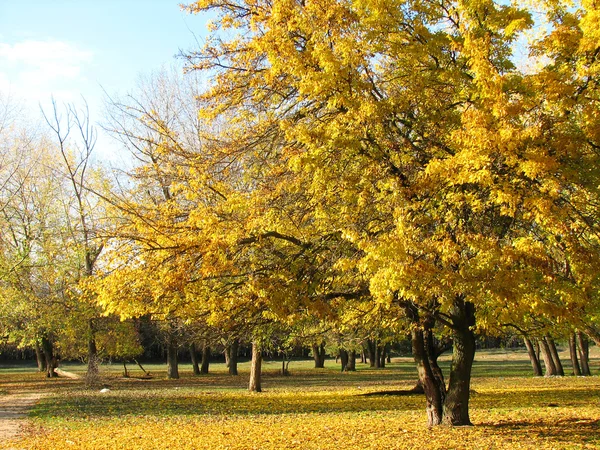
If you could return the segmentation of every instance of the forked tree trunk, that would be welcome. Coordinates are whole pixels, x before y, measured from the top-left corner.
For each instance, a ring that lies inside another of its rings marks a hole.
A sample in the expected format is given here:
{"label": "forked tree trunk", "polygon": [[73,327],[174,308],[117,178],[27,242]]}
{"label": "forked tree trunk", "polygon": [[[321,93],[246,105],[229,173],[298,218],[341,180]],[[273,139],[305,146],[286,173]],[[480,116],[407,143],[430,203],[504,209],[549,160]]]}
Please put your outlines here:
{"label": "forked tree trunk", "polygon": [[344,349],[340,349],[339,351],[340,355],[341,369],[342,372],[349,370],[346,368],[348,367],[349,357],[348,351]]}
{"label": "forked tree trunk", "polygon": [[589,342],[587,338],[583,332],[579,331],[576,335],[579,353],[579,358],[581,365],[581,372],[583,376],[589,376],[591,375],[589,363]]}
{"label": "forked tree trunk", "polygon": [[547,335],[546,334],[546,339],[548,343],[554,364],[556,368],[557,375],[562,376],[564,376],[564,370],[558,354],[557,348],[555,344],[554,340],[551,336]]}
{"label": "forked tree trunk", "polygon": [[239,339],[234,339],[228,348],[229,359],[228,370],[229,375],[238,376],[238,357],[239,343]]}
{"label": "forked tree trunk", "polygon": [[209,368],[211,352],[210,347],[205,343],[203,344],[202,351],[202,357],[200,371],[201,374],[208,374],[209,372]]}
{"label": "forked tree trunk", "polygon": [[41,348],[39,343],[36,340],[35,345],[36,360],[39,372],[44,372],[46,368],[46,362]]}
{"label": "forked tree trunk", "polygon": [[169,333],[167,340],[167,375],[168,379],[179,379],[178,363],[177,352],[177,341],[175,336],[173,333]]}
{"label": "forked tree trunk", "polygon": [[348,363],[346,369],[348,371],[356,371],[356,359],[357,355],[356,354],[356,350],[352,350],[349,354],[349,358]]}
{"label": "forked tree trunk", "polygon": [[434,376],[426,349],[423,330],[418,329],[414,329],[411,335],[413,356],[417,367],[419,378],[419,384],[426,396],[426,410],[428,426],[435,426],[442,423],[443,415],[443,403],[444,399],[443,392],[445,386],[440,386],[438,379]]}
{"label": "forked tree trunk", "polygon": [[535,376],[542,376],[543,374],[541,365],[536,353],[536,351],[532,342],[528,337],[524,337],[524,340],[528,353]]}
{"label": "forked tree trunk", "polygon": [[189,346],[189,351],[193,370],[193,374],[197,376],[201,374],[200,370],[198,358],[197,351],[195,343],[190,343]]}
{"label": "forked tree trunk", "polygon": [[58,366],[56,358],[54,355],[52,342],[46,337],[42,337],[41,342],[42,351],[44,355],[46,371],[46,377],[51,378],[58,377],[54,370]]}
{"label": "forked tree trunk", "polygon": [[252,357],[250,374],[249,387],[249,392],[262,392],[261,383],[261,374],[262,356],[260,347],[257,342],[252,342]]}
{"label": "forked tree trunk", "polygon": [[539,339],[541,354],[544,362],[545,368],[545,377],[557,375],[557,371],[554,363],[550,349],[548,344],[544,338]]}
{"label": "forked tree trunk", "polygon": [[456,426],[472,425],[469,416],[469,406],[471,373],[475,352],[475,336],[471,328],[475,326],[475,309],[472,303],[464,301],[463,296],[457,296],[452,309],[453,341],[453,352],[448,389],[444,405],[443,423]]}
{"label": "forked tree trunk", "polygon": [[577,353],[577,349],[576,338],[575,333],[571,333],[569,336],[569,348],[571,363],[572,363],[573,373],[574,376],[581,376],[581,370],[578,359]]}

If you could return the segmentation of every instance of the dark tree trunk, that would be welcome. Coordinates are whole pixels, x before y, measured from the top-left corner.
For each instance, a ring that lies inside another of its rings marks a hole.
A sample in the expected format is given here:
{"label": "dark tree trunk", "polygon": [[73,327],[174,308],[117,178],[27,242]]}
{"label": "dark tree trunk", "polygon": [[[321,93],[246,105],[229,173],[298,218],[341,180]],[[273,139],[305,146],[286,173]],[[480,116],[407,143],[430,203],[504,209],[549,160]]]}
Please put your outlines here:
{"label": "dark tree trunk", "polygon": [[380,368],[385,368],[387,359],[387,352],[388,348],[387,345],[382,345],[384,346],[380,346],[379,365]]}
{"label": "dark tree trunk", "polygon": [[342,349],[339,350],[340,354],[341,370],[343,372],[348,370],[349,355],[347,351],[348,350]]}
{"label": "dark tree trunk", "polygon": [[196,346],[195,343],[191,343],[190,345],[189,343],[189,351],[192,365],[193,369],[193,373],[196,377],[197,376],[201,374],[199,364]]}
{"label": "dark tree trunk", "polygon": [[572,363],[573,373],[574,376],[581,376],[581,370],[578,359],[577,353],[577,349],[576,338],[575,333],[571,333],[569,337],[569,347],[571,363]]}
{"label": "dark tree trunk", "polygon": [[374,341],[375,351],[375,368],[380,368],[382,367],[381,362],[382,364],[382,347],[380,346],[378,341]]}
{"label": "dark tree trunk", "polygon": [[202,351],[202,355],[200,371],[201,374],[208,374],[209,372],[209,368],[211,352],[210,347],[205,343],[203,344]]}
{"label": "dark tree trunk", "polygon": [[314,367],[317,368],[324,368],[325,356],[325,344],[321,342],[320,346],[319,344],[314,344],[312,345],[313,357],[315,365]]}
{"label": "dark tree trunk", "polygon": [[376,367],[376,352],[377,348],[376,343],[372,340],[368,340],[367,342],[368,350],[368,354],[370,367]]}
{"label": "dark tree trunk", "polygon": [[229,362],[228,369],[229,375],[238,376],[238,357],[239,343],[239,339],[235,339],[228,348],[229,358]]}
{"label": "dark tree trunk", "polygon": [[36,340],[35,345],[35,349],[36,359],[39,373],[40,372],[44,372],[46,369],[46,363],[43,352],[39,344]]}
{"label": "dark tree trunk", "polygon": [[591,375],[589,363],[589,342],[587,338],[583,332],[577,332],[576,336],[577,340],[578,347],[579,353],[579,358],[581,365],[581,374],[584,376],[589,376]]}
{"label": "dark tree trunk", "polygon": [[366,351],[364,348],[361,351],[361,364],[366,364],[367,360]]}
{"label": "dark tree trunk", "polygon": [[471,373],[475,352],[475,338],[472,328],[475,324],[475,309],[473,304],[465,301],[461,296],[457,296],[451,312],[453,331],[453,352],[448,389],[444,404],[444,410],[443,423],[456,426],[471,425],[469,414],[469,406]]}
{"label": "dark tree trunk", "polygon": [[553,339],[553,338],[548,335],[547,334],[546,338],[552,357],[555,367],[556,367],[557,375],[562,376],[564,376],[564,370],[558,354],[557,348]]}
{"label": "dark tree trunk", "polygon": [[250,374],[249,387],[249,392],[262,392],[261,383],[261,371],[262,357],[261,350],[259,346],[256,342],[252,342],[252,357]]}
{"label": "dark tree trunk", "polygon": [[544,338],[539,339],[541,353],[545,367],[545,376],[553,376],[557,375],[557,370],[552,357],[551,351],[548,344]]}
{"label": "dark tree trunk", "polygon": [[41,340],[41,345],[45,360],[46,372],[46,377],[51,378],[58,377],[54,370],[58,366],[56,358],[54,355],[52,342],[48,338],[44,337]]}
{"label": "dark tree trunk", "polygon": [[529,356],[534,373],[535,376],[542,376],[543,374],[541,365],[536,353],[536,351],[532,342],[528,337],[524,337],[524,340]]}
{"label": "dark tree trunk", "polygon": [[356,350],[352,350],[349,354],[349,358],[348,363],[346,369],[348,371],[356,371],[356,359],[357,355],[356,354]]}
{"label": "dark tree trunk", "polygon": [[168,334],[167,339],[167,375],[168,379],[179,379],[178,362],[177,351],[178,349],[177,340],[173,332]]}
{"label": "dark tree trunk", "polygon": [[434,426],[442,423],[443,413],[443,403],[444,399],[443,392],[445,388],[442,384],[440,387],[439,380],[435,377],[430,365],[429,357],[427,353],[423,331],[419,329],[414,329],[411,336],[413,356],[417,367],[419,378],[419,384],[426,396],[426,410],[428,426]]}

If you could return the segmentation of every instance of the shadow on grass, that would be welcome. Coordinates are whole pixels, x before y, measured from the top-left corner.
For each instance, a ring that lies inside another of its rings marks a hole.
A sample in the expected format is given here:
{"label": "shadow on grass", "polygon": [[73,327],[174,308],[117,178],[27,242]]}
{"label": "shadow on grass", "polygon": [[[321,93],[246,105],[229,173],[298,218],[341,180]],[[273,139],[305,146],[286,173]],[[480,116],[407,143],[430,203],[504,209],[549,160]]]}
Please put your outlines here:
{"label": "shadow on grass", "polygon": [[566,448],[571,444],[575,442],[584,442],[591,445],[596,445],[600,444],[600,420],[592,419],[570,418],[566,418],[553,421],[549,420],[523,421],[508,421],[497,423],[480,423],[479,426],[489,428],[490,432],[494,434],[508,435],[516,440],[520,438],[531,438],[547,440],[564,444],[561,448]]}

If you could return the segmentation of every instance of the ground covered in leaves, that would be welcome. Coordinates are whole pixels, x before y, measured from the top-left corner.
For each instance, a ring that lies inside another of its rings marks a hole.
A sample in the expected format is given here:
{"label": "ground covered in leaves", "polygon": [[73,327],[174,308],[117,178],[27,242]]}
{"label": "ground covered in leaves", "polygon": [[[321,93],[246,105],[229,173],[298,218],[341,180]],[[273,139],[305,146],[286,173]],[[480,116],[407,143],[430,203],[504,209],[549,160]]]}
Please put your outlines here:
{"label": "ground covered in leaves", "polygon": [[[0,396],[36,391],[45,394],[32,412],[24,436],[0,445],[4,448],[46,449],[67,448],[96,449],[340,449],[415,449],[575,449],[600,447],[600,379],[596,376],[585,378],[568,377],[547,379],[530,377],[528,362],[516,353],[479,354],[475,366],[471,415],[475,427],[425,427],[424,396],[383,395],[386,391],[409,389],[415,384],[415,370],[409,358],[399,358],[385,369],[373,370],[361,364],[357,373],[340,374],[332,360],[326,369],[312,369],[309,362],[291,362],[291,376],[277,375],[278,362],[266,363],[262,394],[252,394],[245,392],[248,370],[247,364],[240,365],[240,377],[227,376],[223,365],[212,365],[209,375],[194,378],[184,365],[180,381],[165,380],[161,365],[149,367],[154,376],[152,380],[126,379],[119,377],[119,366],[103,366],[103,376],[108,392],[100,392],[102,385],[92,391],[76,380],[47,380],[30,368],[18,367],[0,372]],[[83,370],[83,366],[71,366],[67,370]],[[594,360],[593,367],[598,374],[598,363]]]}

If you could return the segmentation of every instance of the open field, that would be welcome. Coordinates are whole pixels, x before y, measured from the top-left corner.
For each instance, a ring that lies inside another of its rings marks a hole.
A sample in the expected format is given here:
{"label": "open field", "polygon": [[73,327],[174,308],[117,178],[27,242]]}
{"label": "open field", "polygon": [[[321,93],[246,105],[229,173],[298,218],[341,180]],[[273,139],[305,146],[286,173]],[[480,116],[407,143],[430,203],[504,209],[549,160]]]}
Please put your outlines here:
{"label": "open field", "polygon": [[[30,413],[30,419],[21,437],[0,444],[4,448],[51,449],[64,448],[115,449],[263,449],[396,448],[449,449],[453,448],[476,449],[571,449],[600,447],[600,377],[533,378],[525,352],[486,351],[477,353],[474,371],[471,417],[475,427],[427,429],[423,396],[363,395],[392,390],[410,389],[415,384],[416,372],[410,358],[395,358],[387,368],[375,370],[359,364],[357,373],[339,373],[334,361],[328,361],[324,370],[311,369],[312,361],[295,361],[290,364],[291,377],[277,375],[281,362],[265,362],[262,394],[248,394],[245,389],[248,378],[248,363],[240,363],[240,377],[227,376],[224,364],[212,364],[210,375],[192,377],[190,365],[181,365],[181,380],[166,380],[164,365],[147,365],[155,377],[151,380],[125,379],[120,376],[122,365],[103,365],[104,380],[110,391],[88,390],[77,380],[47,380],[31,366],[1,367],[0,372],[0,397],[35,393],[44,395]],[[592,371],[597,374],[600,366],[597,349],[593,348]],[[84,365],[66,365],[65,369],[76,372],[85,370]],[[141,370],[130,366],[132,376],[141,375]]]}

